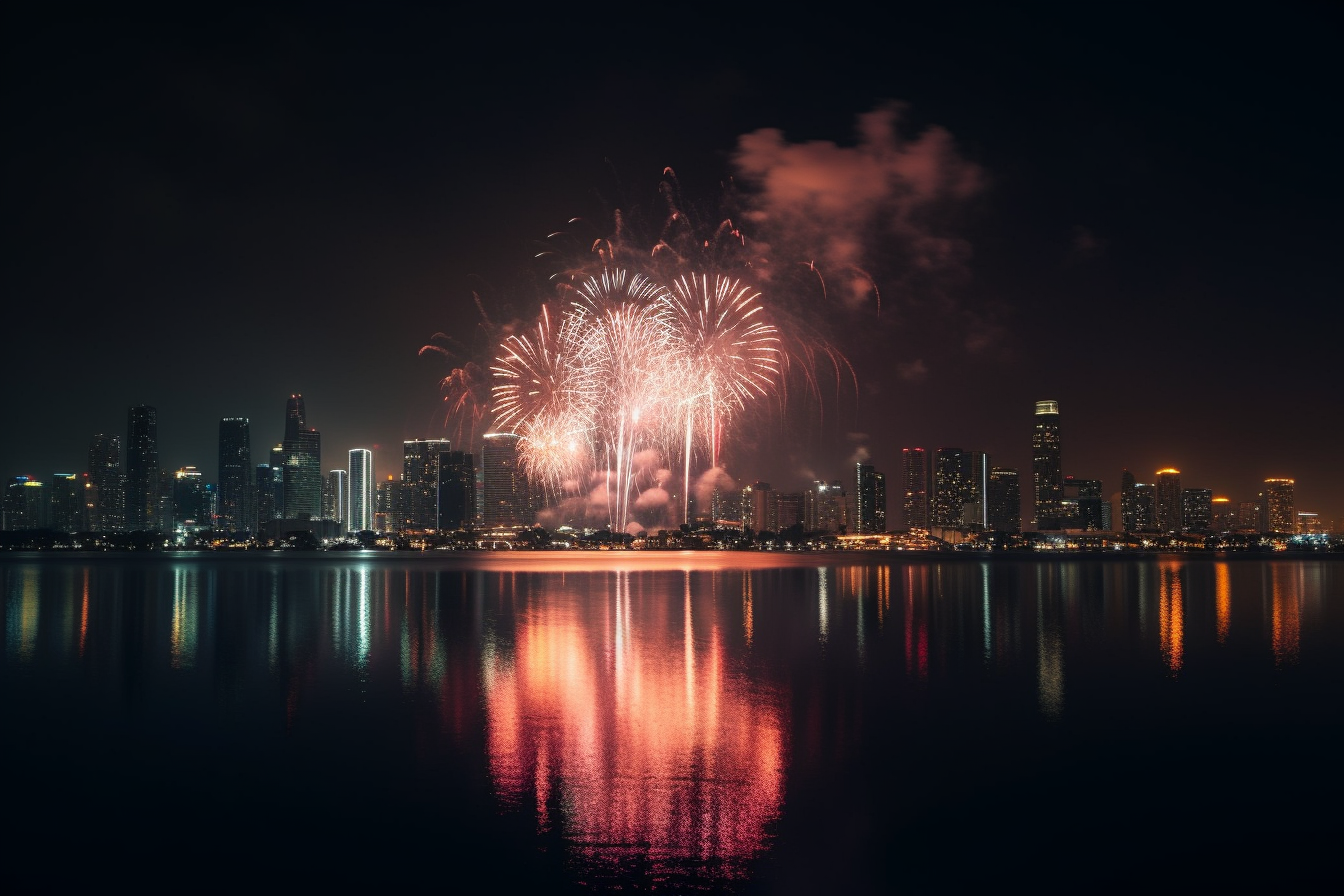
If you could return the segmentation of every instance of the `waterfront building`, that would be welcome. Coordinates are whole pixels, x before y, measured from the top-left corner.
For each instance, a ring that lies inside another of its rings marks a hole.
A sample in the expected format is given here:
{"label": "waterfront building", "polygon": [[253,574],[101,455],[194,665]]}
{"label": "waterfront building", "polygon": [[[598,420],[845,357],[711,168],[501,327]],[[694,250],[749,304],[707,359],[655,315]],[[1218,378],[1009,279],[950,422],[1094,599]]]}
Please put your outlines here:
{"label": "waterfront building", "polygon": [[1102,481],[1095,479],[1085,479],[1069,476],[1064,478],[1063,487],[1064,528],[1074,530],[1097,531],[1106,531],[1110,528],[1107,519],[1110,514],[1106,511]]}
{"label": "waterfront building", "polygon": [[257,525],[255,466],[253,466],[250,445],[250,425],[247,417],[228,417],[220,419],[218,435],[218,479],[217,483],[218,515],[213,525],[215,529],[231,532],[254,532]]}
{"label": "waterfront building", "polygon": [[1189,533],[1207,533],[1213,531],[1213,497],[1211,489],[1197,488],[1184,488],[1181,493],[1182,513],[1182,531]]}
{"label": "waterfront building", "polygon": [[89,484],[88,502],[90,506],[88,523],[90,530],[105,533],[124,531],[125,482],[122,468],[121,441],[119,436],[107,434],[95,434],[90,443],[88,464]]}
{"label": "waterfront building", "polygon": [[742,489],[741,503],[742,513],[741,521],[742,526],[755,532],[778,531],[774,515],[775,508],[772,500],[773,492],[769,482],[758,481]]}
{"label": "waterfront building", "polygon": [[282,485],[283,496],[282,509],[283,518],[287,520],[316,520],[322,518],[322,502],[323,476],[321,466],[321,440],[319,431],[307,425],[303,395],[293,393],[287,402],[285,439],[282,444],[284,474]]}
{"label": "waterfront building", "polygon": [[348,471],[343,469],[329,470],[324,481],[323,498],[323,518],[342,524],[346,524],[347,510],[346,504],[348,496]]}
{"label": "waterfront building", "polygon": [[128,412],[128,431],[125,460],[125,491],[124,508],[126,529],[132,531],[147,531],[159,528],[159,514],[160,477],[157,435],[157,412],[154,407],[142,405],[131,407]]}
{"label": "waterfront building", "polygon": [[1271,478],[1264,481],[1264,498],[1262,505],[1266,519],[1265,532],[1292,534],[1297,532],[1297,517],[1294,492],[1295,480],[1286,478]]}
{"label": "waterfront building", "polygon": [[864,463],[855,463],[855,534],[881,534],[887,532],[886,519],[885,479],[884,474],[876,470],[873,465]]}
{"label": "waterfront building", "polygon": [[482,465],[484,505],[483,522],[486,527],[517,527],[534,525],[536,512],[530,483],[519,468],[518,457],[518,435],[510,433],[488,433],[483,436]]}
{"label": "waterfront building", "polygon": [[1179,533],[1183,531],[1182,491],[1180,481],[1180,471],[1174,468],[1165,468],[1157,472],[1155,500],[1156,530],[1165,534]]}
{"label": "waterfront building", "polygon": [[1061,528],[1063,512],[1063,481],[1059,407],[1056,401],[1036,401],[1032,439],[1033,469],[1033,528],[1040,530],[1056,530]]}
{"label": "waterfront building", "polygon": [[804,500],[803,493],[795,492],[788,493],[776,492],[774,499],[774,531],[781,532],[795,525],[802,526],[803,522]]}
{"label": "waterfront building", "polygon": [[1134,526],[1130,531],[1141,532],[1150,532],[1157,531],[1157,486],[1152,483],[1135,483],[1132,498],[1133,502]]}
{"label": "waterfront building", "polygon": [[958,448],[940,447],[935,453],[934,463],[931,526],[938,528],[960,528],[963,521],[963,508],[969,496],[972,477],[970,455]]}
{"label": "waterfront building", "polygon": [[48,524],[51,529],[61,532],[72,533],[87,530],[86,486],[87,474],[61,473],[53,473],[49,487],[49,499]]}
{"label": "waterfront building", "polygon": [[376,508],[376,483],[371,449],[357,448],[349,450],[348,459],[349,466],[348,473],[347,532],[373,531]]}
{"label": "waterfront building", "polygon": [[475,491],[476,473],[474,456],[470,453],[449,450],[441,453],[438,465],[437,519],[435,527],[442,531],[452,531],[472,528],[475,524]]}
{"label": "waterfront building", "polygon": [[439,516],[439,468],[441,455],[451,450],[449,439],[414,439],[403,442],[402,498],[404,505],[401,509],[401,529],[429,530],[438,528]]}
{"label": "waterfront building", "polygon": [[1019,477],[1017,469],[1002,467],[990,467],[986,489],[987,495],[987,528],[992,531],[1001,532],[1021,532],[1021,498]]}
{"label": "waterfront building", "polygon": [[1237,506],[1228,497],[1213,497],[1211,501],[1211,531],[1216,532],[1230,532],[1237,528]]}
{"label": "waterfront building", "polygon": [[925,529],[929,528],[928,467],[925,449],[918,447],[902,448],[902,502],[903,522],[906,529]]}
{"label": "waterfront building", "polygon": [[18,476],[9,479],[0,507],[0,530],[9,531],[16,531],[45,528],[48,523],[49,508],[46,487],[41,481],[25,476]]}
{"label": "waterfront building", "polygon": [[828,483],[821,480],[815,480],[812,487],[804,493],[804,529],[809,532],[822,532],[834,534],[843,531],[844,519],[844,488],[839,480]]}
{"label": "waterfront building", "polygon": [[171,518],[169,524],[159,527],[165,531],[174,530],[197,530],[210,528],[212,524],[207,491],[203,476],[196,466],[187,466],[179,469],[172,475],[171,496]]}

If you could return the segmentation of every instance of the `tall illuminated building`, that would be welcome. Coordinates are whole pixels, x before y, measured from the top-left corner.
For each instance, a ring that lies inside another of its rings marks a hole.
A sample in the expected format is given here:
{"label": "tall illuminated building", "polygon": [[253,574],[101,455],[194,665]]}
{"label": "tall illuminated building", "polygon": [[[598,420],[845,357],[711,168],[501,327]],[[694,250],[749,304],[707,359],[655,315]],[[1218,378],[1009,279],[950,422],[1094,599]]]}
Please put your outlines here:
{"label": "tall illuminated building", "polygon": [[128,412],[128,432],[125,457],[125,528],[130,531],[149,531],[158,529],[160,482],[157,436],[157,413],[154,407],[141,405],[130,408]]}
{"label": "tall illuminated building", "polygon": [[987,483],[987,527],[991,532],[1021,532],[1021,498],[1019,478],[1017,469],[1001,467],[990,467]]}
{"label": "tall illuminated building", "polygon": [[1063,511],[1063,483],[1059,410],[1057,401],[1036,401],[1032,439],[1033,463],[1033,527],[1039,530],[1056,530],[1061,528]]}
{"label": "tall illuminated building", "polygon": [[885,476],[870,464],[855,463],[855,534],[880,534],[887,531],[886,512]]}
{"label": "tall illuminated building", "polygon": [[1297,532],[1297,515],[1295,505],[1294,489],[1295,483],[1294,479],[1273,478],[1264,480],[1264,499],[1262,503],[1266,514],[1268,532],[1291,534]]}
{"label": "tall illuminated building", "polygon": [[970,479],[970,456],[959,448],[939,447],[935,453],[934,459],[931,525],[940,528],[957,528],[961,526],[964,505]]}
{"label": "tall illuminated building", "polygon": [[475,485],[476,479],[475,460],[472,454],[459,451],[446,450],[441,453],[438,465],[438,492],[436,528],[445,532],[471,528],[475,522]]}
{"label": "tall illuminated building", "polygon": [[1124,469],[1121,474],[1120,502],[1120,518],[1122,531],[1129,532],[1135,532],[1140,530],[1137,520],[1136,488],[1137,482],[1131,471]]}
{"label": "tall illuminated building", "polygon": [[1205,533],[1213,531],[1213,497],[1211,489],[1195,488],[1183,488],[1182,493],[1182,531],[1190,533]]}
{"label": "tall illuminated building", "polygon": [[1136,483],[1133,490],[1132,503],[1134,518],[1134,528],[1130,531],[1141,532],[1153,532],[1158,530],[1157,517],[1157,486],[1152,483]]}
{"label": "tall illuminated building", "polygon": [[829,484],[817,479],[811,488],[804,493],[804,529],[809,532],[839,533],[844,525],[843,503],[844,499],[844,491],[841,482],[835,481]]}
{"label": "tall illuminated building", "polygon": [[283,518],[289,520],[316,520],[322,518],[323,473],[321,467],[320,432],[306,424],[305,407],[302,395],[292,394],[287,403],[285,438],[283,442]]}
{"label": "tall illuminated building", "polygon": [[87,530],[87,515],[85,502],[86,476],[72,473],[53,473],[49,487],[49,527],[57,532],[73,533]]}
{"label": "tall illuminated building", "polygon": [[185,466],[173,473],[171,493],[171,525],[164,528],[175,529],[182,529],[191,531],[211,528],[209,498],[203,476],[196,466]]}
{"label": "tall illuminated building", "polygon": [[347,532],[373,531],[376,508],[376,486],[372,450],[357,448],[349,450],[349,482]]}
{"label": "tall illuminated building", "polygon": [[1156,530],[1163,533],[1180,533],[1183,529],[1183,518],[1182,495],[1179,470],[1171,467],[1157,471],[1155,502]]}
{"label": "tall illuminated building", "polygon": [[1215,532],[1229,532],[1237,529],[1237,507],[1228,497],[1216,496],[1211,499],[1211,529]]}
{"label": "tall illuminated building", "polygon": [[1109,514],[1106,509],[1102,481],[1094,479],[1083,479],[1069,476],[1064,478],[1063,491],[1063,528],[1092,531],[1109,530]]}
{"label": "tall illuminated building", "polygon": [[104,533],[124,531],[125,488],[120,436],[96,433],[91,439],[88,464],[90,494],[88,498],[90,505],[88,526],[92,531]]}
{"label": "tall illuminated building", "polygon": [[47,489],[44,483],[26,476],[18,476],[9,480],[3,497],[0,501],[0,529],[7,531],[17,531],[46,528],[50,509]]}
{"label": "tall illuminated building", "polygon": [[518,457],[518,435],[510,433],[486,433],[483,438],[481,457],[483,488],[483,522],[486,527],[507,526],[530,526],[535,522],[535,515],[530,484],[519,468]]}
{"label": "tall illuminated building", "polygon": [[769,482],[758,481],[743,488],[741,501],[742,513],[742,524],[745,529],[750,529],[756,532],[777,531],[777,524],[774,512],[776,508],[773,499],[774,492]]}
{"label": "tall illuminated building", "polygon": [[403,442],[402,499],[402,528],[428,530],[438,528],[439,466],[441,454],[450,450],[450,442],[446,439],[416,439]]}
{"label": "tall illuminated building", "polygon": [[346,522],[348,490],[348,471],[343,469],[329,470],[324,480],[323,499],[323,518],[344,524]]}
{"label": "tall illuminated building", "polygon": [[905,528],[927,529],[929,525],[928,472],[926,452],[923,448],[902,448],[902,508]]}
{"label": "tall illuminated building", "polygon": [[218,437],[218,517],[214,523],[214,528],[231,532],[250,532],[256,530],[257,525],[255,472],[250,447],[250,423],[245,417],[229,417],[220,419]]}

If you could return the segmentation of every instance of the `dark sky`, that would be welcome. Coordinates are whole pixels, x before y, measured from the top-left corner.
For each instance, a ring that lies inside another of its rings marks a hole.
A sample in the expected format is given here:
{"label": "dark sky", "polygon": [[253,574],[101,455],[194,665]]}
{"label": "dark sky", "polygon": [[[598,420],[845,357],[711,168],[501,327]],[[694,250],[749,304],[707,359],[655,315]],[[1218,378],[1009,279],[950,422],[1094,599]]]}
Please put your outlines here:
{"label": "dark sky", "polygon": [[[196,465],[213,482],[219,418],[250,417],[256,462],[282,437],[286,397],[299,391],[323,440],[323,468],[342,467],[349,447],[373,447],[379,476],[398,472],[402,439],[444,435],[438,381],[466,360],[489,361],[489,338],[535,315],[558,257],[584,264],[595,238],[613,236],[617,208],[632,259],[664,232],[674,195],[682,231],[711,234],[726,217],[743,233],[763,295],[799,333],[844,355],[854,375],[839,387],[819,365],[820,403],[791,392],[781,413],[743,421],[728,462],[732,476],[799,490],[809,478],[840,479],[860,456],[895,478],[902,446],[980,450],[1029,477],[1033,402],[1059,401],[1065,472],[1117,488],[1124,467],[1148,482],[1159,467],[1179,467],[1183,484],[1250,501],[1268,476],[1295,478],[1299,508],[1344,523],[1339,255],[1338,5],[1265,6],[1256,17],[1182,15],[1164,7],[951,8],[935,16],[828,7],[663,8],[656,22],[617,6],[436,14],[336,7],[276,12],[219,10],[178,21],[31,8],[5,28],[4,296],[8,323],[0,368],[11,397],[0,439],[0,475],[83,471],[94,432],[125,433],[129,405],[158,407],[162,466]],[[437,332],[453,340],[454,358],[419,353]]]}

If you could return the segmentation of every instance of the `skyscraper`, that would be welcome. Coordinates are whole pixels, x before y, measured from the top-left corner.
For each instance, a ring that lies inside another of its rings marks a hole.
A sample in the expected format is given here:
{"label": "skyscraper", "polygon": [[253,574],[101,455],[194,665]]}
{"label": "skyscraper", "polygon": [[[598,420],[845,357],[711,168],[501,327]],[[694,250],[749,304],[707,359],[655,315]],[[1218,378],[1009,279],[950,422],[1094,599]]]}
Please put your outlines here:
{"label": "skyscraper", "polygon": [[90,489],[89,501],[91,505],[88,524],[93,531],[105,533],[122,531],[124,527],[125,487],[121,453],[121,438],[115,435],[95,434],[91,440],[88,465]]}
{"label": "skyscraper", "polygon": [[1033,460],[1033,526],[1038,530],[1055,530],[1061,527],[1063,484],[1059,410],[1057,401],[1036,401],[1032,442]]}
{"label": "skyscraper", "polygon": [[340,523],[345,523],[347,511],[346,503],[348,496],[347,470],[342,469],[335,469],[328,472],[324,481],[323,496],[323,518],[329,520]]}
{"label": "skyscraper", "polygon": [[128,412],[128,434],[126,448],[125,500],[125,528],[131,531],[148,531],[158,528],[160,483],[157,437],[157,413],[154,407],[141,405],[130,408]]}
{"label": "skyscraper", "polygon": [[482,463],[484,502],[483,522],[487,527],[500,526],[531,526],[535,519],[530,485],[518,466],[517,446],[519,437],[511,433],[486,433],[483,438]]}
{"label": "skyscraper", "polygon": [[1297,516],[1294,492],[1295,480],[1286,478],[1271,478],[1264,481],[1265,488],[1263,505],[1267,520],[1267,531],[1275,533],[1295,533],[1297,529]]}
{"label": "skyscraper", "polygon": [[1199,488],[1183,488],[1182,493],[1182,530],[1191,533],[1206,533],[1213,530],[1213,495],[1211,489]]}
{"label": "skyscraper", "polygon": [[290,395],[287,405],[286,434],[283,444],[284,465],[283,488],[283,517],[290,520],[315,520],[322,518],[322,499],[323,477],[321,466],[320,432],[306,425],[305,409],[302,394]]}
{"label": "skyscraper", "polygon": [[436,528],[443,531],[452,531],[471,527],[475,521],[475,486],[476,474],[473,454],[457,451],[443,451],[438,462],[438,516]]}
{"label": "skyscraper", "polygon": [[255,530],[257,524],[255,474],[250,447],[250,428],[248,419],[243,417],[230,417],[220,419],[218,439],[218,519],[214,521],[214,528],[231,532],[250,532]]}
{"label": "skyscraper", "polygon": [[1120,504],[1121,527],[1124,532],[1134,532],[1139,531],[1136,489],[1137,484],[1134,475],[1126,468],[1121,475]]}
{"label": "skyscraper", "polygon": [[1183,531],[1183,517],[1182,498],[1179,469],[1165,468],[1157,472],[1155,504],[1155,520],[1157,531],[1164,533],[1177,533]]}
{"label": "skyscraper", "polygon": [[50,528],[56,531],[70,533],[87,530],[87,516],[85,504],[85,477],[72,473],[53,473],[49,488],[49,508],[48,519]]}
{"label": "skyscraper", "polygon": [[372,450],[357,448],[349,450],[349,487],[347,532],[373,531],[374,521],[376,499],[376,486]]}
{"label": "skyscraper", "polygon": [[936,527],[957,528],[963,524],[963,506],[967,501],[971,480],[970,455],[958,448],[941,447],[935,452],[934,465],[934,485],[931,518],[931,524]]}
{"label": "skyscraper", "polygon": [[987,492],[988,513],[987,528],[997,532],[1019,532],[1021,528],[1021,501],[1019,477],[1016,469],[1000,467],[991,467],[988,475]]}
{"label": "skyscraper", "polygon": [[186,466],[174,472],[171,493],[171,528],[176,529],[199,530],[210,526],[210,513],[207,490],[203,477],[198,468],[194,466]]}
{"label": "skyscraper", "polygon": [[926,453],[923,448],[902,448],[902,479],[904,524],[906,528],[927,529],[929,525],[928,482],[928,473]]}
{"label": "skyscraper", "polygon": [[886,520],[885,477],[870,464],[856,463],[856,502],[855,506],[856,526],[856,534],[880,534],[887,531]]}
{"label": "skyscraper", "polygon": [[441,454],[450,451],[450,442],[446,439],[416,439],[403,442],[402,500],[404,504],[402,511],[402,528],[427,530],[438,528],[439,468]]}

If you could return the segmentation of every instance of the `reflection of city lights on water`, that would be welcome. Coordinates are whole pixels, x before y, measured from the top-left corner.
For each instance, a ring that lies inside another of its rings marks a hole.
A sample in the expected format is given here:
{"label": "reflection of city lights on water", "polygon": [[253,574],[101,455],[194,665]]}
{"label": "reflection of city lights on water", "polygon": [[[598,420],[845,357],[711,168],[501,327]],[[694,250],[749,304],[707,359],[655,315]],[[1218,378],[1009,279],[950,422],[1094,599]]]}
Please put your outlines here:
{"label": "reflection of city lights on water", "polygon": [[662,616],[663,606],[634,608],[636,623],[632,625],[628,576],[622,573],[605,608],[615,625],[589,625],[579,616],[585,608],[557,601],[520,616],[512,650],[491,651],[483,657],[491,770],[501,797],[519,809],[534,801],[539,827],[562,823],[578,854],[600,871],[634,859],[652,864],[654,873],[682,868],[687,859],[713,862],[719,876],[742,877],[746,861],[766,848],[767,825],[777,817],[782,803],[787,743],[781,701],[735,679],[726,668],[716,603],[695,598],[688,578],[681,614]]}
{"label": "reflection of city lights on water", "polygon": [[1300,567],[1279,563],[1275,563],[1271,570],[1272,646],[1275,662],[1281,665],[1296,663],[1298,659],[1301,633],[1301,621],[1300,584],[1297,580],[1301,575]]}
{"label": "reflection of city lights on water", "polygon": [[1159,566],[1159,633],[1161,649],[1170,669],[1174,673],[1179,672],[1183,663],[1184,639],[1183,624],[1183,597],[1181,576],[1183,565],[1180,561],[1166,561]]}

